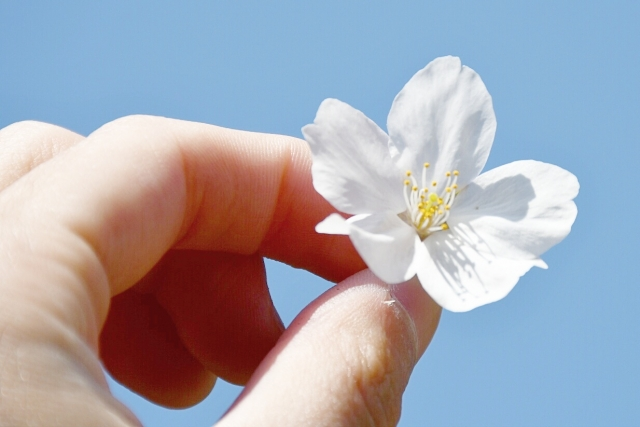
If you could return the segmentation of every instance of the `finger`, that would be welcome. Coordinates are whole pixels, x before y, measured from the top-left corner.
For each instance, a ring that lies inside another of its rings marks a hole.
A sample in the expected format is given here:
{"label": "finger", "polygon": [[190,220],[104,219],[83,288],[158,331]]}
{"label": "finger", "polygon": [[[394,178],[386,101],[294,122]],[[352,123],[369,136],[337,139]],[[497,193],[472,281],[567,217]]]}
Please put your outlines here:
{"label": "finger", "polygon": [[204,368],[184,346],[171,319],[152,294],[143,294],[131,290],[113,298],[107,321],[101,335],[101,357],[107,369],[123,384],[152,401],[172,408],[183,408],[195,404],[208,395],[215,383],[216,377]]}
{"label": "finger", "polygon": [[[123,384],[153,401],[164,406],[181,407],[193,405],[208,394],[214,382],[210,380],[210,371],[232,383],[244,384],[281,335],[284,328],[271,300],[267,287],[263,259],[258,255],[244,256],[224,253],[182,250],[169,252],[142,282],[114,298],[100,338],[101,357],[108,371]],[[185,374],[184,365],[196,367],[202,372]],[[144,301],[143,308],[132,308],[140,301]],[[163,323],[157,319],[172,319]]]}
{"label": "finger", "polygon": [[0,190],[5,188],[40,164],[50,159],[83,139],[84,137],[69,130],[50,124],[33,121],[24,121],[12,124],[0,130]]}
{"label": "finger", "polygon": [[206,125],[152,117],[132,117],[118,120],[93,133],[75,150],[39,169],[25,185],[39,185],[47,181],[51,191],[39,192],[29,202],[50,210],[50,220],[83,237],[95,250],[104,264],[115,295],[140,279],[178,239],[179,247],[249,254],[259,252],[287,263],[316,272],[330,279],[343,278],[364,266],[346,238],[320,235],[314,232],[315,225],[334,209],[313,190],[310,180],[310,155],[306,143],[297,139],[227,130]]}
{"label": "finger", "polygon": [[156,295],[159,302],[167,311],[175,323],[184,344],[206,368],[227,381],[237,384],[245,384],[260,362],[275,344],[284,331],[284,327],[274,306],[267,287],[264,261],[260,255],[240,255],[216,252],[186,251],[171,251],[157,274],[161,277]]}
{"label": "finger", "polygon": [[[290,138],[231,131],[201,124],[149,117],[134,117],[117,121],[92,134],[76,149],[60,155],[27,176],[20,190],[3,194],[5,225],[10,228],[12,220],[21,227],[55,236],[59,245],[66,246],[82,259],[78,260],[85,267],[106,274],[109,294],[118,294],[143,277],[168,249],[178,241],[179,247],[234,252],[241,254],[263,253],[268,256],[275,252],[279,260],[339,278],[364,266],[347,239],[329,237],[315,233],[312,228],[333,209],[311,188],[309,177],[310,157],[306,143]],[[37,216],[20,215],[33,206],[38,206]],[[105,316],[105,305],[95,311]],[[271,249],[276,241],[281,249]],[[36,189],[26,194],[23,188]]]}
{"label": "finger", "polygon": [[400,418],[401,398],[413,368],[435,332],[441,311],[415,281],[405,283],[392,292],[368,271],[363,271],[337,285],[307,307],[295,320],[260,366],[232,409],[220,422],[219,427],[241,425],[281,426],[290,425],[339,426],[395,426]]}

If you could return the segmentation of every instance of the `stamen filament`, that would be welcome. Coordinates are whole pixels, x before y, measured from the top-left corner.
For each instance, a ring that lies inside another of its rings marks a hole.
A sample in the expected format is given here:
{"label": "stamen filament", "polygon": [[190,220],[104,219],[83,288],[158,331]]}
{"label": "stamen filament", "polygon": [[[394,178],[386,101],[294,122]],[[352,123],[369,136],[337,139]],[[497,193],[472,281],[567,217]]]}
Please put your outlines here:
{"label": "stamen filament", "polygon": [[411,171],[406,171],[406,178],[404,181],[405,188],[403,192],[405,203],[407,207],[407,219],[409,219],[421,238],[424,239],[431,233],[450,229],[447,222],[450,215],[450,211],[458,191],[457,181],[459,174],[457,170],[445,172],[445,187],[440,187],[442,192],[438,195],[438,182],[435,180],[430,183],[431,191],[429,190],[427,182],[427,170],[430,166],[429,163],[424,163],[420,181],[422,182],[420,187],[416,179]]}
{"label": "stamen filament", "polygon": [[410,202],[409,201],[408,195],[406,189],[408,187],[409,183],[408,179],[407,181],[406,179],[404,183],[405,184],[405,188],[403,191],[404,198],[408,211],[412,211],[412,206]]}

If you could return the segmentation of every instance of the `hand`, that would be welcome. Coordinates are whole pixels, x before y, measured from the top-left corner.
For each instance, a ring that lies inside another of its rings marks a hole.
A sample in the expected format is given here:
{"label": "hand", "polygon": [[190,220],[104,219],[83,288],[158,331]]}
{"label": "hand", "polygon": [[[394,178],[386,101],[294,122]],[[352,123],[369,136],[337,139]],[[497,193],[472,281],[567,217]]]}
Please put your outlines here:
{"label": "hand", "polygon": [[[86,138],[56,126],[32,122],[17,123],[0,131],[0,419],[2,425],[119,426],[140,424],[109,392],[100,361],[120,383],[164,406],[183,407],[197,403],[209,393],[217,377],[248,386],[218,425],[300,426],[305,425],[394,425],[399,417],[401,396],[412,369],[434,334],[441,311],[414,281],[390,289],[366,271],[353,275],[365,267],[346,237],[315,234],[313,227],[333,210],[311,187],[310,154],[304,142],[293,138],[234,131],[207,125],[153,117],[127,117],[105,125]],[[308,306],[285,332],[265,285],[264,256],[310,271],[332,281],[344,280]]]}

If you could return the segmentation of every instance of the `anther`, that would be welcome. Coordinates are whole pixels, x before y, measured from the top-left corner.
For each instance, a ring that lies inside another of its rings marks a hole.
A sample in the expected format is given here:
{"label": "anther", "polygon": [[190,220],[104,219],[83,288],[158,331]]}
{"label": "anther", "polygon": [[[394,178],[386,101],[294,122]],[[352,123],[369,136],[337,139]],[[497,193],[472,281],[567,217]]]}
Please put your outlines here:
{"label": "anther", "polygon": [[424,167],[427,168],[431,165],[427,162],[425,164],[424,162]]}
{"label": "anther", "polygon": [[455,176],[458,176],[459,175],[459,171],[457,170],[456,170],[453,172]]}
{"label": "anther", "polygon": [[435,181],[434,181],[432,182],[432,186],[435,186],[433,187],[437,186],[437,182]]}
{"label": "anther", "polygon": [[412,175],[412,172],[408,170],[406,172],[406,176],[408,177]]}
{"label": "anther", "polygon": [[404,183],[405,187],[406,186],[410,185],[410,181],[409,180],[405,180]]}
{"label": "anther", "polygon": [[451,175],[451,172],[446,172],[445,176],[446,175],[448,177],[452,176]]}

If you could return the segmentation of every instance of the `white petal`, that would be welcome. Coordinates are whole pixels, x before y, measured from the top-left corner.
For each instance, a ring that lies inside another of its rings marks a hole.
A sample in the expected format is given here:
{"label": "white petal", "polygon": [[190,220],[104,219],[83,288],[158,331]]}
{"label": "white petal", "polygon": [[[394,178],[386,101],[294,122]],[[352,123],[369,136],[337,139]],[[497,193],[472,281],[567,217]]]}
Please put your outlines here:
{"label": "white petal", "polygon": [[445,309],[456,312],[468,311],[479,306],[499,300],[508,294],[522,275],[534,266],[546,268],[545,263],[538,259],[516,260],[497,257],[483,247],[473,247],[450,231],[434,233],[425,240],[421,248],[417,249],[416,260],[417,275],[423,287],[435,301]]}
{"label": "white petal", "polygon": [[445,185],[441,183],[447,171],[459,170],[460,174],[458,183],[462,187],[476,177],[484,167],[492,145],[496,128],[496,121],[491,98],[484,84],[476,72],[465,66],[461,66],[460,59],[453,57],[438,58],[414,75],[395,98],[388,119],[388,129],[390,137],[390,152],[400,170],[411,170],[415,173],[422,173],[423,164],[428,161],[432,166],[428,169],[427,181],[437,180],[439,184],[438,191]]}
{"label": "white petal", "polygon": [[579,186],[576,177],[567,171],[554,165],[531,160],[515,162],[499,167],[481,175],[460,192],[454,203],[449,221],[449,226],[473,245],[484,244],[498,257],[514,259],[535,259],[567,236],[577,215],[577,209],[573,199],[578,194]]}
{"label": "white petal", "polygon": [[371,271],[382,280],[390,284],[400,283],[410,279],[415,275],[415,269],[413,265],[416,247],[420,242],[419,238],[414,229],[403,221],[395,214],[391,212],[363,216],[353,217],[348,220],[350,227],[350,237],[355,247]]}
{"label": "white petal", "polygon": [[374,123],[361,112],[340,101],[333,99],[326,99],[320,106],[313,124],[305,126],[302,131],[311,148],[313,156],[312,176],[315,189],[337,209],[343,212],[353,214],[373,213],[388,210],[401,213],[405,208],[403,197],[403,186],[404,174],[396,168],[390,157],[388,149],[388,136]]}
{"label": "white petal", "polygon": [[350,228],[346,220],[340,215],[335,212],[316,225],[315,230],[316,232],[324,234],[345,235],[349,235]]}

